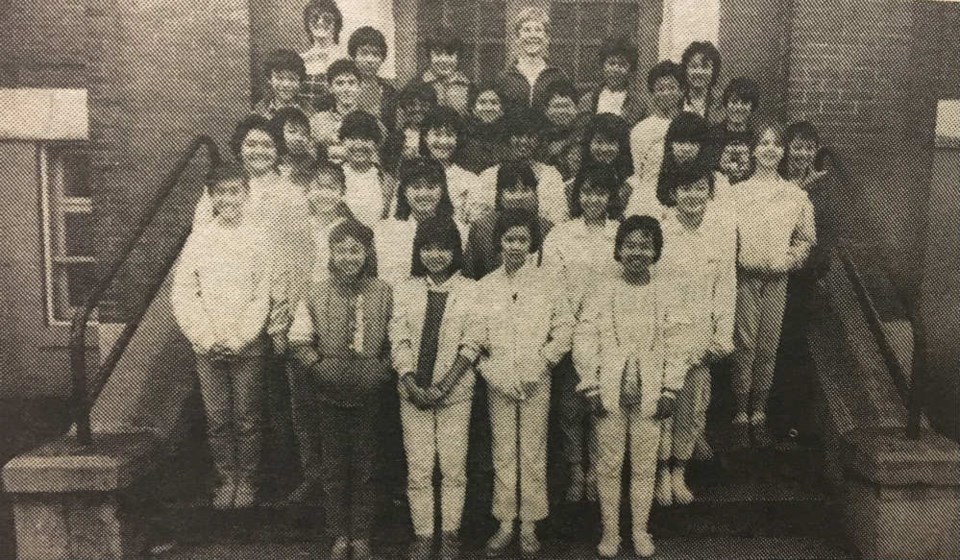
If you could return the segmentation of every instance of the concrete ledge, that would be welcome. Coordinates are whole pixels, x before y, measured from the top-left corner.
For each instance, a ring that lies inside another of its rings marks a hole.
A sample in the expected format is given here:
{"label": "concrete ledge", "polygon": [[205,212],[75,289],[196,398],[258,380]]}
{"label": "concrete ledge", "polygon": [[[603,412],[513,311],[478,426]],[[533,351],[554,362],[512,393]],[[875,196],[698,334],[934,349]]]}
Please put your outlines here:
{"label": "concrete ledge", "polygon": [[869,427],[855,430],[844,436],[842,455],[845,468],[868,481],[887,486],[900,486],[918,484],[933,486],[960,486],[960,447],[956,443],[928,430],[924,430],[918,440],[908,439],[904,428],[879,428]]}

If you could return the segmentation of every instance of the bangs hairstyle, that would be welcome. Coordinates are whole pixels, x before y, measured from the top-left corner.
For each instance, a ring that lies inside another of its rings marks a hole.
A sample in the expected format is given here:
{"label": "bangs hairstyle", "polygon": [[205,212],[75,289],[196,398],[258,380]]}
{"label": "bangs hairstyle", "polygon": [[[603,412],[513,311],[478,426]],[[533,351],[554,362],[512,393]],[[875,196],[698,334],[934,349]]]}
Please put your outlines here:
{"label": "bangs hairstyle", "polygon": [[497,171],[495,201],[495,211],[505,211],[503,207],[502,200],[503,192],[509,189],[513,189],[520,185],[526,190],[530,190],[536,192],[539,182],[538,178],[530,165],[524,162],[507,162],[500,165]]}
{"label": "bangs hairstyle", "polygon": [[750,104],[751,111],[755,111],[759,105],[760,101],[760,89],[758,84],[752,79],[745,77],[736,77],[729,82],[723,93],[721,100],[721,106],[726,107],[730,100],[735,97]]}
{"label": "bangs hairstyle", "polygon": [[249,180],[241,165],[231,162],[214,165],[207,173],[204,178],[204,182],[208,195],[218,190],[218,186],[234,181],[240,181],[245,190],[249,190]]}
{"label": "bangs hairstyle", "polygon": [[653,242],[655,251],[653,262],[656,263],[659,259],[661,255],[663,244],[663,236],[661,226],[658,220],[648,215],[633,215],[626,218],[619,226],[616,233],[614,251],[614,259],[620,263],[621,258],[620,253],[625,239],[629,234],[635,231],[641,231],[647,234]]}
{"label": "bangs hairstyle", "polygon": [[542,240],[538,216],[534,213],[519,209],[509,209],[498,212],[494,232],[494,242],[499,254],[502,249],[502,240],[504,236],[511,228],[518,227],[526,227],[530,235],[530,242],[529,253],[534,253],[540,250]]}
{"label": "bangs hairstyle", "polygon": [[240,161],[241,148],[244,141],[250,132],[254,130],[259,130],[269,135],[273,142],[275,147],[279,153],[281,142],[280,135],[274,126],[271,121],[260,115],[249,115],[239,121],[235,127],[229,143],[229,149],[237,161]]}
{"label": "bangs hairstyle", "polygon": [[495,93],[500,101],[502,110],[505,111],[506,107],[506,103],[505,98],[499,87],[495,84],[491,83],[481,83],[472,88],[468,97],[468,110],[471,114],[475,107],[477,100],[482,93],[489,92]]}
{"label": "bangs hairstyle", "polygon": [[364,111],[356,110],[346,115],[343,119],[339,133],[340,140],[352,139],[369,140],[379,145],[383,139],[381,127],[376,117]]}
{"label": "bangs hairstyle", "polygon": [[359,81],[360,77],[360,73],[354,61],[350,59],[338,59],[329,65],[326,76],[328,84],[332,85],[334,80],[340,75],[349,74],[353,74]]}
{"label": "bangs hairstyle", "polygon": [[407,195],[408,188],[417,181],[424,181],[438,185],[441,190],[441,196],[434,215],[448,217],[453,216],[453,206],[449,194],[445,170],[440,162],[433,158],[423,157],[418,157],[412,159],[400,161],[398,172],[399,186],[396,194],[397,204],[394,218],[405,221],[409,219],[411,214],[411,209]]}
{"label": "bangs hairstyle", "polygon": [[264,76],[267,81],[271,80],[273,72],[278,72],[285,71],[294,73],[299,81],[302,82],[306,79],[306,70],[305,65],[300,55],[293,51],[284,49],[280,49],[270,53],[264,62]]}
{"label": "bangs hairstyle", "polygon": [[772,131],[776,136],[780,145],[785,147],[786,143],[786,130],[784,124],[775,120],[770,121],[766,121],[757,126],[753,145],[754,149],[759,143],[761,139],[767,132]]}
{"label": "bangs hairstyle", "polygon": [[437,53],[460,56],[464,48],[463,41],[450,29],[442,26],[437,32],[429,36],[425,45],[427,54]]}
{"label": "bangs hairstyle", "polygon": [[313,161],[313,165],[302,170],[298,173],[294,174],[292,178],[295,184],[305,189],[314,182],[321,176],[326,175],[334,178],[339,185],[341,194],[345,191],[345,175],[341,166],[333,163],[327,160],[318,159]]}
{"label": "bangs hairstyle", "polygon": [[364,46],[368,46],[376,48],[380,52],[381,59],[385,59],[387,54],[387,44],[383,33],[371,26],[364,26],[355,30],[351,35],[348,41],[347,50],[349,56],[355,59],[359,49]]}
{"label": "bangs hairstyle", "polygon": [[671,208],[676,206],[676,192],[680,187],[692,184],[705,178],[708,183],[709,196],[712,200],[715,188],[714,169],[712,158],[708,157],[702,157],[698,156],[694,161],[684,167],[675,169],[675,171],[662,177],[658,184],[657,197],[661,204]]}
{"label": "bangs hairstyle", "polygon": [[[683,178],[693,169],[697,174],[702,166],[706,166],[712,170],[714,166],[712,156],[707,148],[710,137],[710,130],[709,125],[705,119],[697,114],[688,112],[682,112],[670,122],[664,141],[664,153],[658,178],[656,196],[659,202],[667,206],[672,197],[672,185],[679,181],[687,180]],[[673,142],[685,142],[696,143],[700,145],[699,151],[694,161],[681,165],[672,154],[672,146]]]}
{"label": "bangs hairstyle", "polygon": [[612,164],[623,179],[633,175],[634,171],[629,139],[630,131],[629,125],[622,117],[609,113],[601,113],[593,116],[587,125],[581,140],[581,160],[585,166],[595,161],[592,155],[590,147],[595,137],[611,141],[618,145],[618,153]]}
{"label": "bangs hairstyle", "polygon": [[683,67],[670,60],[665,60],[655,65],[648,71],[647,78],[647,86],[648,92],[653,93],[657,81],[665,77],[671,77],[675,79],[679,87],[682,89],[685,83]]}
{"label": "bangs hairstyle", "polygon": [[303,22],[304,30],[311,44],[313,43],[313,35],[311,31],[311,27],[314,21],[320,18],[322,14],[327,13],[331,14],[334,20],[333,27],[333,40],[335,44],[339,44],[339,40],[343,25],[343,18],[342,13],[336,3],[332,0],[311,0],[305,7],[303,13]]}
{"label": "bangs hairstyle", "polygon": [[535,108],[541,112],[545,112],[551,101],[556,97],[566,97],[570,99],[576,107],[579,97],[577,90],[573,83],[565,79],[561,79],[550,83],[548,85],[544,91],[543,95],[538,97]]}
{"label": "bangs hairstyle", "polygon": [[619,213],[618,202],[617,198],[622,179],[613,166],[599,163],[590,163],[579,170],[573,182],[570,202],[571,218],[582,218],[583,211],[579,196],[584,192],[601,192],[607,196],[606,214],[609,219],[615,219]]}
{"label": "bangs hairstyle", "polygon": [[535,21],[543,24],[545,30],[548,34],[550,30],[550,19],[547,12],[543,9],[535,6],[529,6],[522,9],[519,14],[514,27],[515,34],[518,35],[523,24],[529,21]]}
{"label": "bangs hairstyle", "polygon": [[431,246],[437,246],[452,252],[452,261],[448,271],[452,274],[462,271],[464,260],[461,237],[458,229],[451,217],[438,216],[418,223],[413,242],[413,248],[411,272],[411,276],[418,277],[425,277],[429,274],[423,262],[420,253],[425,248]]}
{"label": "bangs hairstyle", "polygon": [[631,72],[635,71],[638,63],[638,54],[636,46],[625,37],[618,37],[605,40],[601,46],[598,58],[601,68],[611,57],[619,57],[624,59],[627,63]]}
{"label": "bangs hairstyle", "polygon": [[447,130],[453,133],[457,139],[457,143],[454,150],[453,156],[453,160],[456,161],[462,144],[462,140],[464,136],[464,123],[458,112],[453,109],[445,106],[439,106],[432,109],[425,117],[421,125],[420,130],[419,150],[420,154],[428,155],[430,153],[427,140],[427,133],[431,130]]}
{"label": "bangs hairstyle", "polygon": [[414,102],[419,101],[435,107],[438,103],[437,95],[434,87],[430,84],[419,82],[412,82],[398,92],[397,103],[398,107],[403,107],[408,106]]}
{"label": "bangs hairstyle", "polygon": [[285,107],[276,111],[271,121],[271,125],[277,132],[279,137],[279,141],[277,145],[278,153],[282,156],[289,153],[289,149],[286,142],[284,131],[287,124],[299,127],[305,129],[308,137],[312,134],[309,120],[301,110],[295,107]]}
{"label": "bangs hairstyle", "polygon": [[681,58],[681,64],[683,80],[682,84],[685,88],[689,88],[686,78],[688,67],[693,57],[699,54],[704,56],[708,60],[712,62],[712,74],[708,89],[712,90],[715,86],[720,73],[722,61],[720,53],[714,44],[708,41],[693,41],[684,51]]}
{"label": "bangs hairstyle", "polygon": [[[373,245],[374,235],[373,231],[368,227],[355,219],[348,219],[342,221],[332,228],[328,238],[328,243],[331,247],[335,244],[342,242],[349,238],[354,239],[365,248],[365,260],[361,272],[362,276],[376,277],[376,263]],[[332,269],[332,256],[327,266]]]}

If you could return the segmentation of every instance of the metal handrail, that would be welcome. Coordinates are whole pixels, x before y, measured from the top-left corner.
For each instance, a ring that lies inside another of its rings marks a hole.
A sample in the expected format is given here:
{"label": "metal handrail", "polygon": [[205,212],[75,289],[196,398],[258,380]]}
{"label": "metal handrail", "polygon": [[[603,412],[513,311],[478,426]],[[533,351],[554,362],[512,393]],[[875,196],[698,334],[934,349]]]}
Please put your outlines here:
{"label": "metal handrail", "polygon": [[[143,236],[146,230],[153,222],[163,204],[168,198],[201,148],[206,148],[210,166],[217,166],[221,160],[219,150],[213,139],[205,134],[194,138],[186,148],[171,171],[167,174],[147,208],[137,227],[127,241],[105,275],[99,281],[83,306],[73,314],[70,329],[69,352],[72,388],[71,395],[71,414],[75,423],[78,443],[85,446],[92,444],[90,413],[93,400],[89,392],[86,362],[86,332],[93,310],[99,306],[103,297]],[[120,338],[100,369],[100,386],[93,392],[97,396],[105,384],[134,333],[141,317],[137,317],[135,321],[127,325]],[[162,283],[162,279],[151,286],[151,300]],[[175,257],[167,265],[167,270],[174,263]]]}

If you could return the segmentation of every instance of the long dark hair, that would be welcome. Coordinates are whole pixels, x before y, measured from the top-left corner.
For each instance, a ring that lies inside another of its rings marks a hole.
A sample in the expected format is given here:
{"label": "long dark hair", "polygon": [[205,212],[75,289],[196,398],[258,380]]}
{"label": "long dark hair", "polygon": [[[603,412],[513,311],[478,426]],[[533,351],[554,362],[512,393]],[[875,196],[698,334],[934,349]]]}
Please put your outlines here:
{"label": "long dark hair", "polygon": [[407,196],[408,186],[419,180],[426,180],[441,186],[441,198],[437,205],[435,216],[453,216],[453,207],[448,188],[445,171],[442,164],[434,158],[424,157],[419,157],[413,159],[401,161],[398,172],[399,182],[397,193],[397,204],[395,214],[396,219],[405,221],[409,219],[411,213],[411,209]]}
{"label": "long dark hair", "polygon": [[581,167],[595,162],[600,164],[593,157],[590,146],[593,141],[597,136],[611,140],[618,145],[618,154],[612,163],[621,177],[625,179],[633,175],[634,170],[629,138],[629,124],[620,116],[609,113],[604,113],[593,116],[587,125],[581,140]]}
{"label": "long dark hair", "polygon": [[[661,204],[668,205],[672,196],[673,185],[692,182],[686,177],[691,169],[698,170],[703,166],[713,169],[713,157],[709,149],[710,130],[707,121],[696,113],[682,112],[670,122],[664,141],[664,153],[658,178],[656,195]],[[688,142],[700,144],[699,152],[694,161],[681,165],[676,159],[671,148],[673,142]]]}
{"label": "long dark hair", "polygon": [[464,262],[461,236],[457,227],[452,218],[448,216],[437,216],[418,223],[413,242],[413,252],[411,262],[411,275],[415,277],[425,277],[429,273],[422,261],[420,253],[427,246],[436,245],[451,251],[453,256],[449,271],[452,275],[462,270]]}

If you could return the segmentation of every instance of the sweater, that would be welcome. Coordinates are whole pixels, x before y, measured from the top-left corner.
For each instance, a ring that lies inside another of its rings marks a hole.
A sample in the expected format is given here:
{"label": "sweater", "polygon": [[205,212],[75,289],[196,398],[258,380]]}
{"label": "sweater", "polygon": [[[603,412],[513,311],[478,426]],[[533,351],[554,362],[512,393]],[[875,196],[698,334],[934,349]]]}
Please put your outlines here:
{"label": "sweater", "polygon": [[769,181],[755,176],[732,187],[737,210],[739,243],[738,265],[746,270],[764,273],[787,274],[791,259],[788,253],[793,246],[808,248],[816,244],[816,235],[813,208],[806,193],[796,185],[777,176]]}

